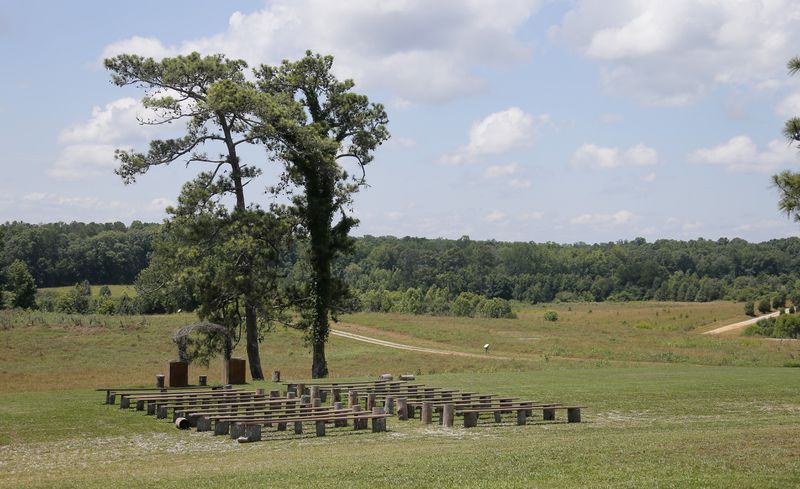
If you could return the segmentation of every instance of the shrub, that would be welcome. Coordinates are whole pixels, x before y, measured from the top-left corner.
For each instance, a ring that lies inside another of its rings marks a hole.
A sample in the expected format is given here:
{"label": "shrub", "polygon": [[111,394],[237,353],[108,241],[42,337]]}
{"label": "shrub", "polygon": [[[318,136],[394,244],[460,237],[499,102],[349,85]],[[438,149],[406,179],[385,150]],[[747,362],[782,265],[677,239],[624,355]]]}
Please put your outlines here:
{"label": "shrub", "polygon": [[493,298],[491,299],[481,299],[476,309],[476,315],[489,318],[515,318],[515,316],[508,301],[500,298]]}
{"label": "shrub", "polygon": [[783,315],[775,320],[771,336],[781,338],[800,338],[800,317],[789,315]]}
{"label": "shrub", "polygon": [[753,302],[746,302],[744,305],[744,311],[746,315],[751,316],[755,316],[755,306]]}
{"label": "shrub", "polygon": [[766,298],[763,298],[759,301],[758,306],[758,311],[763,314],[767,313],[771,311],[771,305],[770,300]]}
{"label": "shrub", "polygon": [[481,297],[475,294],[467,292],[463,292],[456,297],[450,308],[453,315],[464,317],[474,317],[477,307],[481,300]]}
{"label": "shrub", "polygon": [[558,315],[556,311],[548,311],[544,313],[544,318],[547,322],[548,321],[554,322],[558,320]]}

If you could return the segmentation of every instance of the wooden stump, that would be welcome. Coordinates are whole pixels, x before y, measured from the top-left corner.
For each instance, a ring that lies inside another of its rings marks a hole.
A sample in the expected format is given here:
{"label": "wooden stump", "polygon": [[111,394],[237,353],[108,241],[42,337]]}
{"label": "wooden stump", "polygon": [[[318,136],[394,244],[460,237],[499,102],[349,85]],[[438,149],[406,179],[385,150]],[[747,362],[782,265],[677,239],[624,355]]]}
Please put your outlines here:
{"label": "wooden stump", "polygon": [[281,375],[279,370],[276,370],[272,372],[271,378],[272,382],[280,382],[280,379]]}
{"label": "wooden stump", "polygon": [[393,415],[395,410],[394,400],[394,396],[388,395],[385,397],[384,404],[384,409],[387,414]]}
{"label": "wooden stump", "polygon": [[557,411],[553,408],[543,408],[543,419],[547,421],[553,421],[556,419],[555,415],[555,411]]}
{"label": "wooden stump", "polygon": [[312,400],[316,399],[320,399],[321,401],[320,388],[318,385],[315,385],[311,387],[310,392],[310,397]]}
{"label": "wooden stump", "polygon": [[239,422],[235,422],[230,425],[230,435],[231,439],[237,439],[242,436],[244,436],[244,424]]}
{"label": "wooden stump", "polygon": [[147,415],[155,415],[156,407],[156,403],[152,401],[151,401],[147,403],[147,410],[146,408]]}
{"label": "wooden stump", "polygon": [[[335,420],[334,421],[334,427],[344,427],[348,426],[348,423],[346,419],[337,419]],[[333,405],[333,409],[335,410],[339,410],[343,408],[343,403],[341,402],[334,402]]]}
{"label": "wooden stump", "polygon": [[145,401],[143,400],[137,400],[136,403],[136,411],[143,411],[145,408]]}
{"label": "wooden stump", "polygon": [[157,419],[166,419],[168,415],[168,409],[166,405],[158,405],[157,408],[157,413],[156,415]]}
{"label": "wooden stump", "polygon": [[581,423],[581,409],[576,407],[577,408],[567,408],[567,419],[568,423]]}
{"label": "wooden stump", "polygon": [[[385,425],[386,418],[372,418],[372,432],[379,432],[386,431],[386,423]],[[372,407],[372,414],[384,414],[383,408],[379,407]]]}
{"label": "wooden stump", "polygon": [[198,382],[199,386],[207,386],[207,376],[205,375],[200,375],[198,379]]}
{"label": "wooden stump", "polygon": [[392,381],[393,379],[393,378],[392,374],[386,373],[380,375],[379,380],[384,381]]}
{"label": "wooden stump", "polygon": [[449,428],[453,427],[455,408],[453,404],[445,404],[442,409],[442,423],[443,427]]}
{"label": "wooden stump", "polygon": [[120,409],[128,409],[130,406],[130,401],[129,397],[122,395],[120,398]]}
{"label": "wooden stump", "polygon": [[[362,429],[362,420],[354,417],[354,423],[353,421],[354,428],[352,429],[357,430]],[[352,406],[352,410],[354,413],[358,413],[362,410],[360,405],[356,404],[356,405]]]}
{"label": "wooden stump", "polygon": [[407,400],[406,398],[397,398],[397,415],[399,420],[403,421],[408,419]]}
{"label": "wooden stump", "polygon": [[474,412],[464,412],[464,428],[476,427],[478,419],[478,413]]}
{"label": "wooden stump", "polygon": [[332,388],[332,402],[336,403],[337,402],[341,402],[341,389],[337,387],[333,387],[335,388]]}
{"label": "wooden stump", "polygon": [[280,391],[278,390],[271,390],[269,395],[270,399],[275,399],[280,397]]}
{"label": "wooden stump", "polygon": [[199,416],[196,421],[197,431],[200,432],[211,431],[211,419],[206,416]]}
{"label": "wooden stump", "polygon": [[277,425],[277,431],[286,431],[287,427],[287,423],[283,422],[278,422]]}
{"label": "wooden stump", "polygon": [[415,406],[410,404],[407,404],[407,419],[413,419],[415,418],[416,410]]}
{"label": "wooden stump", "polygon": [[421,413],[421,417],[422,423],[427,424],[432,424],[432,411],[433,405],[429,402],[423,402],[422,407]]}
{"label": "wooden stump", "polygon": [[375,393],[370,393],[367,395],[366,404],[366,409],[367,411],[371,411],[374,406],[375,408],[375,400],[376,396]]}
{"label": "wooden stump", "polygon": [[266,393],[265,389],[263,388],[257,388],[255,394],[256,397],[265,397]]}
{"label": "wooden stump", "polygon": [[190,423],[188,419],[181,417],[178,418],[174,420],[175,427],[182,430],[186,430],[190,428]]}
{"label": "wooden stump", "polygon": [[250,442],[259,441],[262,439],[262,428],[260,424],[249,424],[245,426],[245,436]]}
{"label": "wooden stump", "polygon": [[404,381],[411,381],[415,380],[415,375],[413,374],[404,374],[399,376],[399,380]]}
{"label": "wooden stump", "polygon": [[357,391],[351,389],[349,390],[348,391],[348,407],[352,407],[358,404],[358,400]]}
{"label": "wooden stump", "polygon": [[114,405],[116,400],[116,394],[112,392],[109,392],[107,398],[107,404],[112,405]]}
{"label": "wooden stump", "polygon": [[161,374],[157,374],[156,377],[156,387],[159,388],[164,388],[165,386],[165,375]]}
{"label": "wooden stump", "polygon": [[214,435],[223,435],[228,434],[230,427],[230,421],[224,421],[216,420],[214,428]]}
{"label": "wooden stump", "polygon": [[297,434],[302,434],[303,432],[303,427],[302,422],[298,421],[297,421],[295,422],[294,423],[294,433]]}
{"label": "wooden stump", "polygon": [[321,436],[325,436],[326,432],[326,425],[325,421],[319,420],[320,421],[316,421],[316,436],[321,437]]}
{"label": "wooden stump", "polygon": [[502,420],[502,412],[500,411],[495,411],[494,414],[494,419],[496,423],[500,423]]}
{"label": "wooden stump", "polygon": [[527,410],[523,409],[521,409],[517,411],[517,424],[520,425],[525,425],[526,423],[527,414]]}

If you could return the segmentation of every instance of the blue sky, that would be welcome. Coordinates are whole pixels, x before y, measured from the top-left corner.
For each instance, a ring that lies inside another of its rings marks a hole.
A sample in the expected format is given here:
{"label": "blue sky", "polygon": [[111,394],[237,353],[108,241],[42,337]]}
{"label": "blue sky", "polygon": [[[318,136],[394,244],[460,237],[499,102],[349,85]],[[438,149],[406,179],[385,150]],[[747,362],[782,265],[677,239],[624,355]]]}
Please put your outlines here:
{"label": "blue sky", "polygon": [[[5,69],[0,81],[0,139],[4,152],[0,182],[0,221],[160,221],[181,187],[199,169],[178,164],[155,170],[128,187],[114,174],[113,147],[145,147],[147,140],[160,134],[135,122],[142,92],[113,86],[101,64],[103,57],[125,52],[160,57],[198,51],[245,59],[252,65],[299,57],[306,48],[335,55],[337,75],[354,78],[358,89],[387,106],[393,139],[379,150],[368,170],[369,187],[356,196],[354,211],[361,220],[357,234],[564,242],[594,242],[628,239],[741,237],[753,241],[796,235],[800,228],[778,212],[770,174],[799,166],[798,152],[780,137],[784,119],[800,113],[800,77],[790,78],[784,63],[800,52],[800,4],[791,0],[693,1],[425,1],[403,0],[338,2],[303,0],[296,1],[42,2],[0,3],[0,49]],[[245,154],[248,162],[268,169],[259,185],[266,186],[276,172],[257,150]],[[267,202],[267,197],[253,192],[254,200]]]}

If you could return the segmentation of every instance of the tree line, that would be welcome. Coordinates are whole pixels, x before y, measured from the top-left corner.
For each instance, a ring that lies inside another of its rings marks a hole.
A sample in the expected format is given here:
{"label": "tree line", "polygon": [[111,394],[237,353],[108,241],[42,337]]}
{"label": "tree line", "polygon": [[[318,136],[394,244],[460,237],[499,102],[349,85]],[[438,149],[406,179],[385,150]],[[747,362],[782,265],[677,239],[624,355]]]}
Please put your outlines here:
{"label": "tree line", "polygon": [[[721,299],[751,301],[778,294],[792,295],[800,278],[800,238],[789,238],[753,243],[738,239],[676,241],[671,239],[648,242],[642,239],[595,244],[516,243],[472,240],[466,237],[457,240],[368,236],[354,239],[352,253],[335,260],[332,274],[352,289],[357,300],[354,309],[380,311],[450,313],[450,304],[463,292],[491,299],[516,300],[525,302],[631,300],[711,301]],[[38,287],[74,285],[85,280],[94,284],[132,284],[150,262],[157,237],[163,232],[160,224],[134,222],[129,227],[121,223],[75,223],[30,224],[17,222],[0,224],[0,269],[7,270],[17,259],[25,264]],[[138,306],[144,312],[164,312],[193,306],[191,296],[182,297],[172,290],[170,296],[152,297]],[[284,262],[276,264],[291,281],[303,275],[297,248],[284,252]]]}

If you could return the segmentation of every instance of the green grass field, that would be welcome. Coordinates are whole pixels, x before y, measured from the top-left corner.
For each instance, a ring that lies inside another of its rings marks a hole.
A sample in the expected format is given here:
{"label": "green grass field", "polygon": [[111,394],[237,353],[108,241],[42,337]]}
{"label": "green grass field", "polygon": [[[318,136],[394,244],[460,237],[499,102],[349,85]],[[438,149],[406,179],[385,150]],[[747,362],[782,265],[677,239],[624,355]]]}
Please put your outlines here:
{"label": "green grass field", "polygon": [[[403,351],[332,337],[327,351],[332,375],[339,377],[373,377],[382,372],[417,372],[420,383],[586,405],[582,424],[483,425],[473,429],[424,428],[418,421],[389,420],[389,433],[333,431],[326,437],[267,434],[264,442],[240,445],[225,437],[176,430],[170,423],[103,404],[94,388],[109,385],[149,385],[176,351],[169,340],[174,329],[194,320],[189,314],[129,318],[0,312],[0,487],[585,487],[798,487],[800,478],[800,369],[781,366],[800,358],[800,342],[748,338],[701,336],[701,332],[742,318],[742,305],[721,302],[708,304],[660,303],[600,304],[560,304],[520,311],[516,321],[361,314],[345,317],[341,329],[412,345],[477,353],[486,341],[492,344],[490,355],[474,358]],[[262,350],[264,371],[280,369],[285,379],[307,377],[311,359],[298,332],[279,328],[267,335]],[[214,382],[219,376],[216,362],[208,369],[192,366],[190,376],[207,373]],[[547,323],[542,317],[545,310],[557,310],[560,321]]]}
{"label": "green grass field", "polygon": [[[137,294],[135,287],[132,285],[107,285],[111,292],[111,297],[118,297],[126,293],[130,297],[135,297]],[[37,289],[39,293],[47,293],[64,294],[73,289],[75,286],[63,286],[59,287],[50,287]],[[99,291],[102,285],[91,285],[92,297],[99,297]]]}

